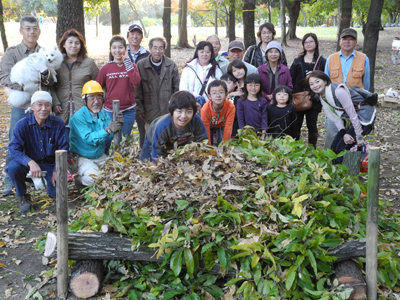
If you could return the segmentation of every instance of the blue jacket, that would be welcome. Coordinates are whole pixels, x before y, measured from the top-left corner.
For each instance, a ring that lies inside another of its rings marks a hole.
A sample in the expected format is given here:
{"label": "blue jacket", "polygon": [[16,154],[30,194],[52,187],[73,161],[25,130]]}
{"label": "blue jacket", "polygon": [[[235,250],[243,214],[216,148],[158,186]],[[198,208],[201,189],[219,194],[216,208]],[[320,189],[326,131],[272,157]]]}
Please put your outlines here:
{"label": "blue jacket", "polygon": [[46,163],[55,164],[55,150],[68,150],[68,144],[65,135],[65,124],[60,117],[49,115],[43,125],[39,127],[33,114],[33,113],[18,121],[13,132],[13,137],[8,147],[9,152],[12,159],[21,164],[27,166],[30,161],[33,160],[38,163]]}
{"label": "blue jacket", "polygon": [[96,122],[85,105],[80,109],[71,117],[69,122],[70,130],[70,151],[90,159],[94,159],[98,158],[104,154],[105,146],[107,140],[113,137],[104,130],[109,125],[111,121],[107,113],[102,110],[98,113],[98,118]]}

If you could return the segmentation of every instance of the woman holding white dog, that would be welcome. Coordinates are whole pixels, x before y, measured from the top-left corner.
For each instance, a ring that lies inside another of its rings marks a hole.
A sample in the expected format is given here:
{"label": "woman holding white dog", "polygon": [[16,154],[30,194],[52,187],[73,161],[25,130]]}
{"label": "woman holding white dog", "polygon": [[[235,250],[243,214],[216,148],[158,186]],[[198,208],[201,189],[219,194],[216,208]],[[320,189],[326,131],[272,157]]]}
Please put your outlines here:
{"label": "woman holding white dog", "polygon": [[124,136],[127,136],[131,134],[136,115],[136,103],[134,95],[135,91],[134,85],[139,85],[141,81],[141,78],[136,64],[130,60],[127,49],[126,41],[123,37],[116,35],[111,38],[110,43],[110,53],[109,55],[110,61],[101,68],[98,74],[96,81],[102,86],[105,93],[104,109],[112,120],[112,106],[113,100],[120,100],[120,109],[123,114],[124,120],[123,126],[121,131]]}
{"label": "woman holding white dog", "polygon": [[61,66],[57,71],[57,84],[55,93],[53,93],[53,112],[62,119],[67,126],[71,116],[83,106],[83,101],[81,97],[82,88],[85,83],[91,80],[96,80],[99,70],[96,64],[92,58],[87,57],[87,50],[83,36],[75,29],[69,29],[64,33],[59,42],[59,49],[63,54],[64,60]]}

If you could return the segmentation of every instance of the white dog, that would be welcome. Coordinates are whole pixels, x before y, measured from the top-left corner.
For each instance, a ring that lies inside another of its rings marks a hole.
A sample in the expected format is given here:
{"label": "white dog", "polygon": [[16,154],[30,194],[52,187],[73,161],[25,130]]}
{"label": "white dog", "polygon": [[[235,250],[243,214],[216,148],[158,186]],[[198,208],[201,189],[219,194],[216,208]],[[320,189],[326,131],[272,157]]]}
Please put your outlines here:
{"label": "white dog", "polygon": [[56,70],[60,67],[64,57],[55,45],[54,47],[49,49],[41,48],[38,52],[30,54],[28,57],[18,62],[11,70],[10,78],[11,82],[21,84],[19,85],[24,85],[24,91],[17,91],[6,87],[6,91],[9,96],[8,101],[11,105],[18,107],[22,107],[29,103],[32,95],[30,92],[38,91],[41,80],[41,73],[48,70],[54,81],[57,82],[56,74]]}

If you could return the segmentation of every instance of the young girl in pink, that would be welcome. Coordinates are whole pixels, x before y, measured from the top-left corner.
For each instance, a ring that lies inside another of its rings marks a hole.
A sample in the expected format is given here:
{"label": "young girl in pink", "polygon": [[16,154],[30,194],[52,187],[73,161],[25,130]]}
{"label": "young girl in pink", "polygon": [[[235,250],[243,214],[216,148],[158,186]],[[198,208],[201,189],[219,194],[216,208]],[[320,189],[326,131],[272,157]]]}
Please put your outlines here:
{"label": "young girl in pink", "polygon": [[124,119],[124,123],[121,131],[123,135],[130,135],[136,116],[136,104],[134,96],[135,92],[134,85],[138,85],[141,81],[140,75],[136,65],[131,61],[128,55],[125,38],[117,35],[112,37],[110,41],[110,61],[101,68],[98,74],[96,81],[99,82],[105,91],[105,96],[104,109],[112,120],[112,106],[113,100],[120,100],[120,109],[123,113]]}

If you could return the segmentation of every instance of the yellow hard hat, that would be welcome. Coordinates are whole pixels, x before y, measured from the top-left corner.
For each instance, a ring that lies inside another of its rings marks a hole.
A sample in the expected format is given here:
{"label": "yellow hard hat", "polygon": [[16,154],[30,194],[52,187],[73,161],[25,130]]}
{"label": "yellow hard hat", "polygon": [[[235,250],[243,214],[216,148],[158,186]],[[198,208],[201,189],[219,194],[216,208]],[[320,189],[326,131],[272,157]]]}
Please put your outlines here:
{"label": "yellow hard hat", "polygon": [[82,94],[81,96],[92,94],[96,94],[100,93],[103,94],[103,90],[100,84],[92,79],[84,84],[82,90]]}

